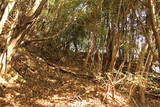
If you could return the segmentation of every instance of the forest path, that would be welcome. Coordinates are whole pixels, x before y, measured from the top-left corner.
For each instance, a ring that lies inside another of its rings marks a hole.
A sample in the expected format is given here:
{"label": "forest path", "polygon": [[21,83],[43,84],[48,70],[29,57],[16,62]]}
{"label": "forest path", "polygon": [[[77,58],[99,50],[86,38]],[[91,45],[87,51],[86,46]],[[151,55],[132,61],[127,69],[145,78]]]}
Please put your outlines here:
{"label": "forest path", "polygon": [[50,56],[51,55],[46,55],[43,53],[36,53],[40,51],[39,50],[35,48],[27,52],[23,50],[24,51],[21,50],[17,56],[12,60],[16,60],[16,64],[14,65],[14,69],[24,78],[25,82],[20,82],[19,81],[18,86],[9,88],[5,87],[0,94],[0,107],[108,107],[127,107],[124,97],[118,93],[116,93],[115,99],[110,98],[112,97],[111,93],[110,92],[107,96],[106,91],[107,91],[105,83],[102,85],[97,81],[93,81],[92,77],[87,75],[86,71],[83,69],[82,65],[82,61],[78,61],[78,59],[66,59],[66,61],[62,61],[59,58],[60,62],[58,62],[58,57]]}

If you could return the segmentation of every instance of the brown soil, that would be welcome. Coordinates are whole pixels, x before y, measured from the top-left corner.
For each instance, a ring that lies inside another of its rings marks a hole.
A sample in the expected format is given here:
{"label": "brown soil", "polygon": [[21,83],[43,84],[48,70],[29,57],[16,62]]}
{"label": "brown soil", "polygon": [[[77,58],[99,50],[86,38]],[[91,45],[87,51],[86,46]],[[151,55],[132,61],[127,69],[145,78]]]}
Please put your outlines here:
{"label": "brown soil", "polygon": [[62,52],[58,54],[58,57],[56,52],[51,54],[41,50],[41,54],[36,52],[40,52],[40,48],[34,47],[31,49],[26,49],[30,51],[20,50],[13,60],[15,62],[14,66],[14,70],[15,70],[24,78],[25,82],[17,81],[17,85],[14,87],[0,87],[0,107],[130,107],[126,102],[126,98],[116,91],[114,99],[112,97],[112,93],[110,92],[107,93],[107,82],[95,80],[93,77],[88,75],[88,70],[83,67],[83,57],[79,55],[73,55],[76,57],[69,57]]}

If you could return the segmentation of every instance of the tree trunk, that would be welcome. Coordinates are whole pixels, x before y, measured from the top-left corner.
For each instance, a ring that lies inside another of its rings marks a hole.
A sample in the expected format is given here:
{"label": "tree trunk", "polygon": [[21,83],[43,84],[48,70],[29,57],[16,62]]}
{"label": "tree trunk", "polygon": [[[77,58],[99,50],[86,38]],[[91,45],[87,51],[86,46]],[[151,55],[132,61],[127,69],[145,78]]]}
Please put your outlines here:
{"label": "tree trunk", "polygon": [[153,31],[153,35],[155,38],[156,43],[156,47],[158,50],[158,60],[160,64],[160,37],[158,31],[158,27],[157,22],[158,24],[155,10],[155,2],[157,1],[153,0],[149,0],[150,9],[150,13],[151,19],[150,18],[152,30]]}
{"label": "tree trunk", "polygon": [[85,61],[85,65],[86,67],[87,63],[91,61],[91,63],[94,63],[94,57],[96,49],[95,45],[96,47],[96,34],[94,32],[90,32],[89,46],[87,57]]}
{"label": "tree trunk", "polygon": [[112,56],[111,61],[109,67],[109,72],[113,72],[115,67],[116,62],[119,54],[119,39],[120,35],[117,33],[116,33],[113,38],[112,45],[112,54],[111,58]]}
{"label": "tree trunk", "polygon": [[13,8],[16,2],[17,1],[11,1],[13,2],[9,2],[5,9],[0,22],[0,33],[1,35],[4,25],[8,19],[9,14]]}
{"label": "tree trunk", "polygon": [[[32,10],[30,11],[28,15],[25,15],[26,12],[22,12],[20,9],[18,16],[17,20],[18,18],[18,24],[16,24],[18,25],[12,24],[12,26],[16,25],[15,26],[9,33],[9,38],[8,36],[7,41],[5,47],[5,48],[0,57],[0,59],[1,63],[0,61],[1,74],[4,74],[7,69],[7,65],[10,63],[11,59],[14,55],[17,49],[17,48],[19,45],[24,39],[27,32],[29,32],[30,29],[34,22],[34,18],[35,20],[39,15],[40,14],[43,7],[43,6],[47,0],[36,0],[34,5],[33,6]],[[6,16],[7,16],[10,14],[8,13]],[[8,20],[8,18],[7,18],[4,20]],[[5,11],[4,14],[5,16]]]}

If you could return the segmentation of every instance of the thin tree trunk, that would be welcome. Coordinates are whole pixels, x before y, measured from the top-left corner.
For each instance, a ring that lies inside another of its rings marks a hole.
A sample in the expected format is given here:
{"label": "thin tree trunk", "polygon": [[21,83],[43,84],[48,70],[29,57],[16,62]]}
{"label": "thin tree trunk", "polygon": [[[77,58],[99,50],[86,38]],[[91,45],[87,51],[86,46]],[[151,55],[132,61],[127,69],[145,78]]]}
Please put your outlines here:
{"label": "thin tree trunk", "polygon": [[112,43],[112,57],[109,67],[109,72],[112,72],[114,69],[116,62],[117,59],[119,54],[119,36],[121,36],[117,33],[114,37]]}
{"label": "thin tree trunk", "polygon": [[[153,53],[152,55],[151,51],[149,51],[146,62],[145,63],[145,68],[141,73],[142,76],[144,76],[144,78],[148,78],[148,75],[147,75],[151,66],[151,65],[153,58]],[[140,99],[142,104],[145,105],[145,97],[146,85],[143,86],[145,87],[140,87],[140,91],[139,89],[140,93]]]}
{"label": "thin tree trunk", "polygon": [[0,24],[0,33],[1,35],[4,25],[8,19],[9,14],[13,8],[16,2],[15,0],[11,2],[8,2],[8,5],[6,7],[1,19]]}
{"label": "thin tree trunk", "polygon": [[90,59],[92,59],[91,62],[92,63],[94,63],[94,56],[96,49],[95,50],[96,42],[96,34],[94,32],[90,32],[90,34],[89,47],[87,57],[85,61],[85,65],[87,65],[87,63],[88,63]]}
{"label": "thin tree trunk", "polygon": [[157,1],[153,0],[149,0],[150,10],[151,19],[150,22],[151,20],[151,25],[153,33],[153,35],[155,38],[156,43],[156,47],[158,50],[158,60],[160,64],[160,37],[158,31],[158,27],[157,22],[158,24],[155,10],[155,2]]}
{"label": "thin tree trunk", "polygon": [[[145,44],[142,50],[139,55],[139,58],[137,63],[136,70],[137,74],[141,74],[144,70],[144,66],[143,68],[144,64],[144,60],[145,54],[148,48],[148,44]],[[135,92],[136,87],[137,89],[137,84],[132,84],[130,88],[128,101],[130,101]],[[144,98],[143,94],[141,97],[142,99],[140,100],[144,100],[143,96]],[[142,74],[141,76],[143,76]],[[141,87],[141,86],[140,85],[140,87]]]}

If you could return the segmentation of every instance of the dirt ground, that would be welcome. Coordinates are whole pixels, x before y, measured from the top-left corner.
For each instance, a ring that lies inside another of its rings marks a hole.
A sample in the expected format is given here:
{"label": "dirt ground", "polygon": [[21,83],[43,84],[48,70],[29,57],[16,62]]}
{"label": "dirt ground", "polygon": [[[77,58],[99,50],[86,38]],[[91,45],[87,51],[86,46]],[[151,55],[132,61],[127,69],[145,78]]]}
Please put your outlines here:
{"label": "dirt ground", "polygon": [[51,54],[46,52],[38,53],[40,48],[34,48],[34,49],[20,50],[13,60],[17,63],[14,64],[14,70],[16,71],[23,77],[24,81],[17,81],[17,84],[13,87],[7,87],[1,86],[0,91],[0,107],[132,107],[126,103],[126,97],[117,92],[116,90],[114,99],[112,97],[112,93],[107,91],[107,83],[104,81],[99,81],[94,79],[87,74],[87,69],[84,69],[83,64],[81,59],[81,62],[77,56],[75,59],[66,57],[62,60],[63,57],[55,56],[55,54]]}

